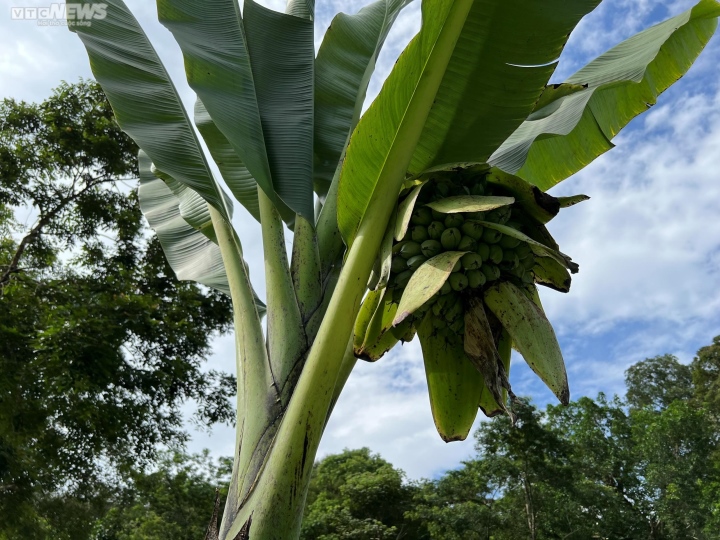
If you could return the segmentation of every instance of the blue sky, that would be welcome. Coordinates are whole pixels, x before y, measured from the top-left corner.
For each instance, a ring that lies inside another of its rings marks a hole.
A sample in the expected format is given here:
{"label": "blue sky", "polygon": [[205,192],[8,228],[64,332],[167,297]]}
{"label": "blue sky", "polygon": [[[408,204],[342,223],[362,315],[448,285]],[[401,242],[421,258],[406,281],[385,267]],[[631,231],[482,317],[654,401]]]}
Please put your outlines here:
{"label": "blue sky", "polygon": [[[624,371],[631,363],[668,352],[687,362],[720,331],[720,103],[720,38],[715,37],[688,75],[662,96],[656,106],[635,121],[614,140],[617,147],[550,192],[557,194],[587,193],[592,200],[563,211],[549,226],[563,250],[582,266],[568,295],[547,290],[541,295],[549,317],[555,326],[567,361],[572,396],[622,393]],[[320,449],[319,455],[367,445],[415,478],[431,476],[452,467],[473,454],[472,440],[447,445],[439,439],[432,424],[418,343],[399,347],[376,364],[359,363],[338,404]],[[31,21],[11,21],[9,6],[0,13],[0,96],[32,101],[44,99],[60,81],[92,76],[80,41],[63,27],[40,27]],[[619,41],[648,26],[691,7],[694,1],[606,0],[573,32],[553,80],[559,81]],[[171,36],[157,21],[153,1],[127,0],[167,65],[188,108],[195,98],[184,81],[181,55]],[[369,90],[369,101],[375,96],[401,50],[420,26],[418,0],[402,13],[387,41]],[[240,233],[258,291],[263,292],[259,228],[240,210],[234,222]],[[518,357],[513,362],[510,379],[517,394],[530,395],[540,405],[555,400]],[[208,446],[215,455],[231,455],[234,437],[232,428],[217,428],[211,434],[195,432],[189,447],[195,451]],[[316,24],[317,44],[336,11],[355,12],[360,6],[345,0],[319,1]],[[209,368],[234,370],[232,339],[226,336],[216,340]],[[11,6],[44,6],[45,0],[10,0]],[[282,0],[265,0],[263,4],[282,10]]]}

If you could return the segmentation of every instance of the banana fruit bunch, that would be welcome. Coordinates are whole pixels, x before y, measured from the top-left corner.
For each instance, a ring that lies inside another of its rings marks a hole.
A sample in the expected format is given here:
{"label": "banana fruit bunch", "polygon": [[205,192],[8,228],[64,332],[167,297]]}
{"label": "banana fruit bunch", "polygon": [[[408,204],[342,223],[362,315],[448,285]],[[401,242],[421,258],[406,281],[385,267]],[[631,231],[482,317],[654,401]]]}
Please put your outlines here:
{"label": "banana fruit bunch", "polygon": [[578,272],[578,265],[560,250],[544,225],[562,209],[587,199],[584,195],[556,199],[521,179],[495,168],[479,167],[432,174],[429,178],[411,182],[400,195],[397,211],[386,232],[355,327],[354,350],[356,357],[374,362],[400,341],[411,341],[417,333],[421,342],[432,411],[439,434],[446,442],[465,439],[480,408],[488,417],[504,412],[512,416],[507,397],[514,398],[508,379],[512,347],[518,350],[531,367],[565,405],[570,399],[564,363],[555,334],[542,309],[536,283],[567,293],[571,283],[570,274]]}

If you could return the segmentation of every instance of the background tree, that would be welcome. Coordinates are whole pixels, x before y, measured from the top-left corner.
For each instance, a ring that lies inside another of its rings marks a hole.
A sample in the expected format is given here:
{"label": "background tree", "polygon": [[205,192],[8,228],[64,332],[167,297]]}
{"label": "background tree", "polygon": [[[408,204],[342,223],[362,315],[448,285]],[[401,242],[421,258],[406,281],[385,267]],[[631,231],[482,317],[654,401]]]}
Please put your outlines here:
{"label": "background tree", "polygon": [[595,400],[585,397],[571,403],[566,407],[547,406],[548,423],[569,446],[571,483],[573,492],[574,512],[568,522],[571,526],[571,538],[643,538],[647,535],[648,524],[646,518],[650,509],[646,501],[642,478],[638,475],[638,462],[640,458],[636,455],[631,423],[624,403],[616,397],[610,401],[601,393]]}
{"label": "background tree", "polygon": [[417,527],[404,516],[411,509],[414,488],[405,482],[404,473],[366,448],[357,450],[347,450],[340,454],[326,457],[314,466],[309,488],[304,521],[302,527],[301,538],[308,540],[374,539],[381,540],[418,537]]}
{"label": "background tree", "polygon": [[[76,508],[87,508],[108,472],[152,461],[159,444],[181,444],[186,438],[180,406],[190,398],[198,403],[197,423],[230,422],[233,414],[228,399],[234,392],[234,380],[230,375],[200,370],[212,336],[227,329],[231,319],[230,302],[224,295],[176,280],[156,240],[149,241],[133,190],[121,183],[137,179],[136,147],[114,122],[112,110],[96,83],[62,84],[47,101],[37,105],[5,100],[0,105],[0,372],[0,532],[10,538],[42,538],[50,524],[52,507],[38,501],[69,501],[68,494],[76,496]],[[60,511],[53,511],[61,522],[68,522]]]}
{"label": "background tree", "polygon": [[496,504],[500,494],[496,485],[492,485],[492,478],[485,463],[480,460],[473,460],[464,463],[459,469],[448,471],[435,481],[425,481],[421,483],[414,499],[414,505],[407,517],[414,520],[427,530],[427,535],[422,535],[417,538],[430,538],[438,540],[484,540],[495,537],[502,528],[502,518]]}
{"label": "background tree", "polygon": [[665,408],[675,400],[689,400],[693,394],[693,369],[689,366],[680,363],[677,358],[671,355],[663,355],[641,361],[630,367],[626,372],[625,380],[627,389],[626,394],[626,399],[629,405],[636,408],[651,407],[659,410]]}
{"label": "background tree", "polygon": [[198,455],[188,455],[184,453],[168,452],[161,454],[156,462],[152,472],[133,470],[128,476],[128,484],[113,495],[109,502],[110,510],[93,525],[92,540],[164,540],[168,538],[175,540],[192,540],[204,537],[208,524],[208,509],[212,507],[217,487],[224,486],[219,495],[221,504],[226,495],[232,467],[232,459],[222,457],[216,465],[206,452]]}
{"label": "background tree", "polygon": [[700,349],[690,366],[692,371],[692,381],[694,389],[694,395],[700,402],[714,417],[716,422],[720,421],[720,336],[717,336],[713,339],[713,343]]}

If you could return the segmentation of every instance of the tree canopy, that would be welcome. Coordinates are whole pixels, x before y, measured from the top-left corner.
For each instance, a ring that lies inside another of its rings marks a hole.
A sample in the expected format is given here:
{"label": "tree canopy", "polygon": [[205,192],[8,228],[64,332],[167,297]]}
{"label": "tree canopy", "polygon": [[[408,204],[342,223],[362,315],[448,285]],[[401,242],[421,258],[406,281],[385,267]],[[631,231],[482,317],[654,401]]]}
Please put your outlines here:
{"label": "tree canopy", "polygon": [[201,425],[232,421],[230,398],[235,392],[234,378],[226,374],[201,370],[212,335],[227,330],[232,316],[228,297],[176,279],[156,240],[151,240],[139,210],[134,185],[137,178],[137,147],[115,124],[113,112],[98,85],[90,82],[60,85],[43,104],[30,104],[7,99],[0,102],[0,419],[0,538],[41,538],[52,525],[51,510],[39,502],[71,494],[85,501],[97,496],[104,479],[119,474],[123,469],[152,461],[160,445],[177,445],[186,439],[180,405],[191,399],[198,404],[196,420]]}

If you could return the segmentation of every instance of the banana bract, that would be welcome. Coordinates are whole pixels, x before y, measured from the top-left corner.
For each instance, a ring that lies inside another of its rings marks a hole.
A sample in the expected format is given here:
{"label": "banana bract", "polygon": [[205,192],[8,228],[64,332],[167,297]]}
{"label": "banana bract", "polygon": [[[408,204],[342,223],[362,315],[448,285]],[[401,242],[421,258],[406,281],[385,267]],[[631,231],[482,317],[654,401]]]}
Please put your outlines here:
{"label": "banana bract", "polygon": [[557,340],[540,304],[536,286],[541,285],[568,293],[572,274],[580,269],[567,254],[563,254],[545,226],[561,209],[587,199],[584,195],[557,199],[520,178],[488,166],[438,173],[410,182],[399,196],[396,218],[390,222],[376,265],[377,273],[369,285],[371,289],[364,302],[355,329],[354,352],[357,357],[374,362],[399,341],[410,341],[417,331],[422,348],[432,412],[438,432],[446,442],[465,439],[480,408],[488,417],[504,412],[513,417],[507,398],[514,398],[509,381],[510,355],[513,347],[521,353],[530,366],[564,404],[570,399],[564,364]]}

